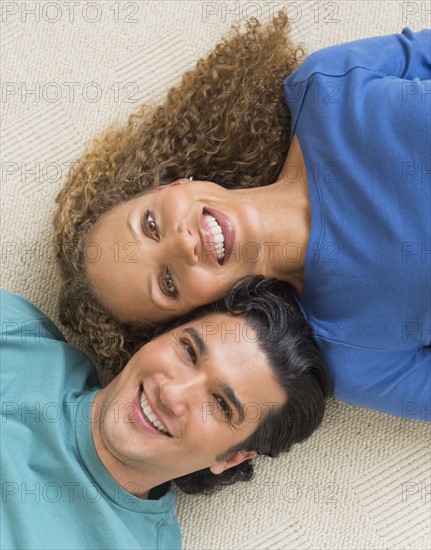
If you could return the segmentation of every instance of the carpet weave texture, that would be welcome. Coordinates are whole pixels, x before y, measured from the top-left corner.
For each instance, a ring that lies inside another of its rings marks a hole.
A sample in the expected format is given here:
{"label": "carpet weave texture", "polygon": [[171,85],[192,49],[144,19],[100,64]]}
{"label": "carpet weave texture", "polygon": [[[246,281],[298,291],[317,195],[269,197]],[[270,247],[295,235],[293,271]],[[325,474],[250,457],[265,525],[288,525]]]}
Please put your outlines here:
{"label": "carpet weave texture", "polygon": [[[54,200],[63,183],[69,163],[77,159],[87,143],[113,119],[124,120],[143,101],[162,99],[168,87],[177,84],[183,72],[192,68],[199,58],[206,55],[233,23],[255,15],[264,22],[279,9],[285,9],[291,19],[294,40],[304,44],[308,53],[326,46],[367,37],[400,32],[405,25],[416,31],[431,26],[431,2],[340,0],[332,2],[297,1],[211,2],[188,0],[66,2],[44,1],[1,2],[2,99],[1,104],[1,183],[2,287],[27,297],[58,323],[56,306],[59,284],[51,243]],[[255,479],[209,497],[178,494],[178,509],[185,549],[396,549],[429,549],[431,545],[430,425],[424,422],[393,418],[381,413],[350,407],[332,398],[323,426],[307,441],[279,459],[257,459]]]}

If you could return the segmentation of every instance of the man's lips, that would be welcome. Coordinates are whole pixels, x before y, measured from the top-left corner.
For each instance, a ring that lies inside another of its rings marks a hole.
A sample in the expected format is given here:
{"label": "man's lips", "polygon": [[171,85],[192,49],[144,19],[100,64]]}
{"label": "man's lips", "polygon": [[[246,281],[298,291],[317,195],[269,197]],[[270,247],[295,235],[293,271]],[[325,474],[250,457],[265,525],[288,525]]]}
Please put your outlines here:
{"label": "man's lips", "polygon": [[[140,399],[143,389],[142,383],[139,387],[133,402],[134,407],[133,412],[138,422],[145,430],[158,435],[168,437],[172,437],[169,433],[165,433],[155,428],[148,418],[145,415],[142,410]],[[159,415],[158,411],[155,410],[151,404],[149,404],[158,418],[162,422],[163,426],[167,426]]]}
{"label": "man's lips", "polygon": [[217,255],[215,249],[213,235],[206,223],[204,215],[206,213],[214,217],[222,230],[224,238],[224,256],[222,265],[225,265],[232,253],[235,240],[235,227],[231,219],[220,211],[205,207],[202,212],[201,217],[201,226],[205,236],[205,244],[211,244],[211,246],[205,248],[205,252],[209,252],[210,256],[218,263]]}

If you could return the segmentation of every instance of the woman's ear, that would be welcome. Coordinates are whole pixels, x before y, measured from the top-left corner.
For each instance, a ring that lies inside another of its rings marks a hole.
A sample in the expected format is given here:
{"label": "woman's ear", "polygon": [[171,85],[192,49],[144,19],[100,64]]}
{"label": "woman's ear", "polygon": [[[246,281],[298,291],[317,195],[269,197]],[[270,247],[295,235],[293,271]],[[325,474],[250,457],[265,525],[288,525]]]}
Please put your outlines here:
{"label": "woman's ear", "polygon": [[178,185],[180,184],[182,180],[177,180],[168,184],[161,185],[155,190],[160,191],[166,188]]}
{"label": "woman's ear", "polygon": [[257,451],[243,451],[234,452],[224,459],[211,466],[210,470],[213,474],[218,475],[224,471],[237,465],[245,461],[246,460],[254,458],[257,454]]}

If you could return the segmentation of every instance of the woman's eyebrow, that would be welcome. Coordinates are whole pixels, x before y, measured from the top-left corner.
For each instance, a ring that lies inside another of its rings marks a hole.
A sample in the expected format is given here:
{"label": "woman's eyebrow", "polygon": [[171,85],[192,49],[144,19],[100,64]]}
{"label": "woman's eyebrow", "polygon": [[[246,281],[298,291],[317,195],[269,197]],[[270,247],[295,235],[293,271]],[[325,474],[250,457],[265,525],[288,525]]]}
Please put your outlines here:
{"label": "woman's eyebrow", "polygon": [[140,242],[140,239],[135,230],[128,216],[127,221],[127,225],[130,232],[135,241],[136,242]]}

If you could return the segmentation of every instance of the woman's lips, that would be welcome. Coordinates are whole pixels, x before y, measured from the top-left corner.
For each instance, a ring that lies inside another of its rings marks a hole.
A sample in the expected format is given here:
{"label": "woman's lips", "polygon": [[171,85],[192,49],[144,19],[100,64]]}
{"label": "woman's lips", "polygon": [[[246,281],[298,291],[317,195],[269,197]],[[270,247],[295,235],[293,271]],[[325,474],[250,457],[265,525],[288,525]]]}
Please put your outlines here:
{"label": "woman's lips", "polygon": [[[224,257],[222,265],[226,264],[233,251],[235,240],[235,227],[231,219],[220,211],[205,207],[202,213],[202,223],[207,238],[207,242],[213,243],[213,237],[204,220],[204,214],[207,213],[214,217],[222,230],[224,238]],[[214,248],[211,246],[209,251],[217,262],[217,257]]]}

